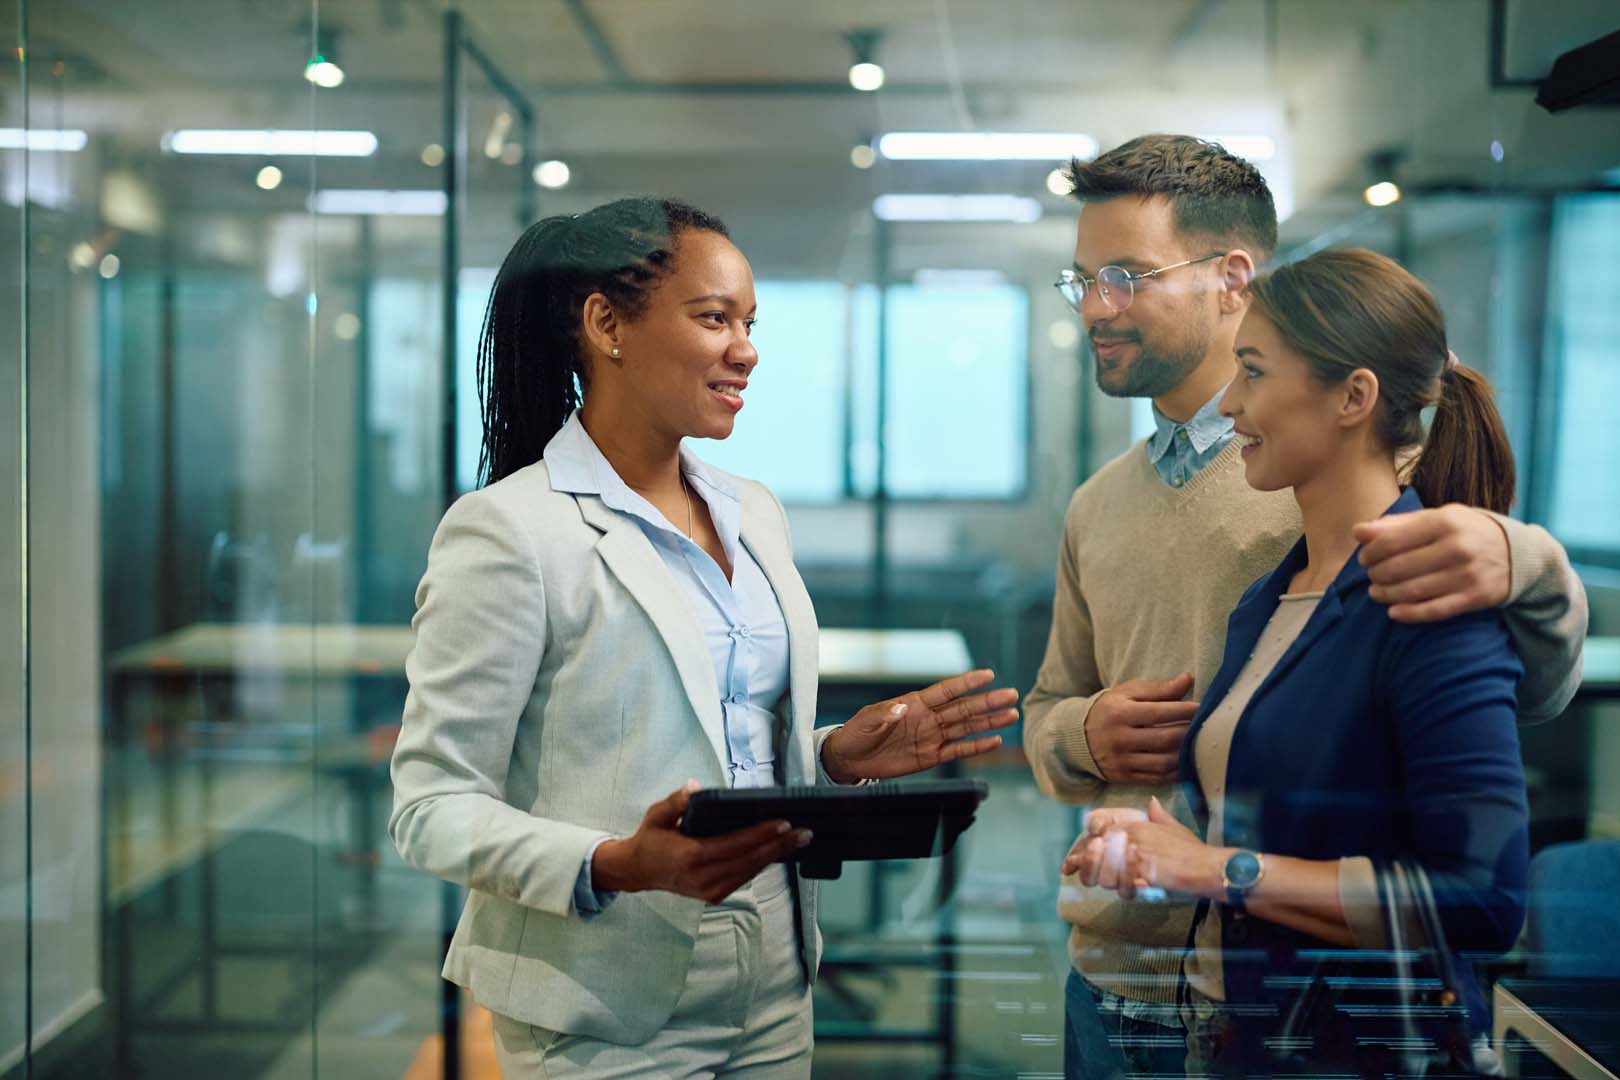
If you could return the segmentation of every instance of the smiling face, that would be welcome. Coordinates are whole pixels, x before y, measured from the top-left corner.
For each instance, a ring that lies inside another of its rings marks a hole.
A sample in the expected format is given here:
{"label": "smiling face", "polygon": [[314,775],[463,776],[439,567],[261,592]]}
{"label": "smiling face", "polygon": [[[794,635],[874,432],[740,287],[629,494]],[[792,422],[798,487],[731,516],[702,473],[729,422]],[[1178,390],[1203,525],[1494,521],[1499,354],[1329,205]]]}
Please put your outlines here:
{"label": "smiling face", "polygon": [[[1134,299],[1124,311],[1113,312],[1099,299],[1095,284],[1087,288],[1081,314],[1097,360],[1096,378],[1100,389],[1111,396],[1158,397],[1170,392],[1202,363],[1210,347],[1219,315],[1216,295],[1220,286],[1218,261],[1171,270],[1165,275],[1136,283]],[[1090,279],[1106,264],[1140,274],[1220,249],[1192,248],[1175,228],[1173,206],[1166,197],[1122,196],[1084,204],[1080,213],[1074,258],[1075,270]]]}
{"label": "smiling face", "polygon": [[1220,413],[1233,419],[1238,438],[1245,444],[1242,450],[1246,481],[1255,489],[1269,491],[1296,486],[1318,475],[1340,450],[1347,435],[1344,407],[1348,390],[1343,386],[1326,385],[1316,377],[1305,358],[1285,343],[1271,321],[1252,308],[1245,315],[1237,333],[1235,355],[1239,370],[1220,401]]}
{"label": "smiling face", "polygon": [[676,238],[672,270],[656,284],[639,316],[615,321],[620,360],[598,359],[586,394],[603,391],[627,397],[628,411],[675,441],[685,437],[724,439],[731,434],[749,376],[760,359],[749,338],[757,309],[751,265],[730,240],[711,231],[686,230]]}

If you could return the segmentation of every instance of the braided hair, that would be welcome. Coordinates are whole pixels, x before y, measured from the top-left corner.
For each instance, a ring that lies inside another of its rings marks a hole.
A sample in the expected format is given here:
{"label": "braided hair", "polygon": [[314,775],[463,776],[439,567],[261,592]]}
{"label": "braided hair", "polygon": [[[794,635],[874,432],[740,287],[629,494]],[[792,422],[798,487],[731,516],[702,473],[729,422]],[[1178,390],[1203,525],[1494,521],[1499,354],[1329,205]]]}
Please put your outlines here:
{"label": "braided hair", "polygon": [[540,460],[546,445],[580,404],[587,380],[580,330],[584,303],[591,294],[600,292],[619,315],[633,320],[644,311],[650,290],[671,271],[679,234],[694,229],[729,236],[721,220],[676,200],[640,197],[617,200],[581,214],[546,217],[525,230],[500,266],[488,303],[477,351],[477,381],[481,403],[483,436],[479,470],[480,485],[492,483]]}

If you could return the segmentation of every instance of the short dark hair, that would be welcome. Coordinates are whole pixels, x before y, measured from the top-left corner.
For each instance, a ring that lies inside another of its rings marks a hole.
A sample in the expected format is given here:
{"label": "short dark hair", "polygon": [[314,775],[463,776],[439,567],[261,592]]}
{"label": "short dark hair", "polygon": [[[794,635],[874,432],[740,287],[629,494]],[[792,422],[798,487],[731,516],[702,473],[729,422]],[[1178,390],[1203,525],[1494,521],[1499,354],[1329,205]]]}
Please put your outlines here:
{"label": "short dark hair", "polygon": [[1234,241],[1262,261],[1273,255],[1277,244],[1277,218],[1271,191],[1256,167],[1217,144],[1185,135],[1152,134],[1137,137],[1088,162],[1072,159],[1067,175],[1077,200],[1102,201],[1122,196],[1164,196],[1172,205],[1176,228],[1181,232]]}

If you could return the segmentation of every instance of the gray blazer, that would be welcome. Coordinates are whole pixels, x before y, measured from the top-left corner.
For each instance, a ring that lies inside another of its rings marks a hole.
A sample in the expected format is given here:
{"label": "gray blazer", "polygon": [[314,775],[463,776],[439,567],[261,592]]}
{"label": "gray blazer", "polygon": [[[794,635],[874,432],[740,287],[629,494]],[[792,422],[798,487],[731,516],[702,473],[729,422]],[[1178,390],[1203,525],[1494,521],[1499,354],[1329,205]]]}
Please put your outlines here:
{"label": "gray blazer", "polygon": [[[665,892],[628,893],[588,921],[572,905],[576,880],[588,851],[598,838],[632,834],[647,808],[692,777],[706,787],[727,785],[720,694],[698,620],[640,527],[591,496],[555,492],[543,461],[457,500],[440,522],[416,596],[415,643],[406,666],[410,689],[391,769],[395,793],[389,833],[407,864],[471,889],[442,973],[493,1011],[540,1027],[628,1044],[644,1042],[668,1021],[684,983],[704,903]],[[771,491],[740,478],[741,539],[771,582],[785,617],[790,651],[790,688],[779,709],[779,779],[788,783],[831,782],[819,768],[819,748],[830,728],[813,734],[818,674],[818,630],[810,598],[793,563],[786,515]],[[820,959],[814,883],[799,880],[802,962],[813,974]]]}

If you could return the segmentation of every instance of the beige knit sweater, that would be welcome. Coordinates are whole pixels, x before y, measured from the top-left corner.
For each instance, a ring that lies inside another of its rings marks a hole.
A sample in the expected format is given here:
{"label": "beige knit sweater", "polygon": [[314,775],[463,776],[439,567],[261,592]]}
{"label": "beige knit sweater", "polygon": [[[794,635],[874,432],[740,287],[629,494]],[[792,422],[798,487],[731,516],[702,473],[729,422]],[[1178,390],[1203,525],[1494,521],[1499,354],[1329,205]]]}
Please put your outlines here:
{"label": "beige knit sweater", "polygon": [[[1185,819],[1186,804],[1173,789],[1109,783],[1101,778],[1086,741],[1084,723],[1092,702],[1105,689],[1133,679],[1168,679],[1186,670],[1195,678],[1191,699],[1199,699],[1221,664],[1228,616],[1250,583],[1276,567],[1302,532],[1300,514],[1291,491],[1258,492],[1244,481],[1239,440],[1233,440],[1185,486],[1173,489],[1156,474],[1141,443],[1104,466],[1075,493],[1067,513],[1049,642],[1035,685],[1024,701],[1024,745],[1037,781],[1050,796],[1075,805],[1145,807],[1153,794]],[[1579,657],[1586,626],[1586,596],[1562,549],[1545,530],[1492,514],[1508,535],[1513,579],[1506,619],[1527,671],[1520,687],[1521,719],[1556,717],[1579,684]],[[1173,1003],[1193,908],[1189,905],[1120,901],[1116,894],[1065,880],[1057,910],[1073,926],[1068,950],[1075,969],[1107,990],[1142,1001]]]}

